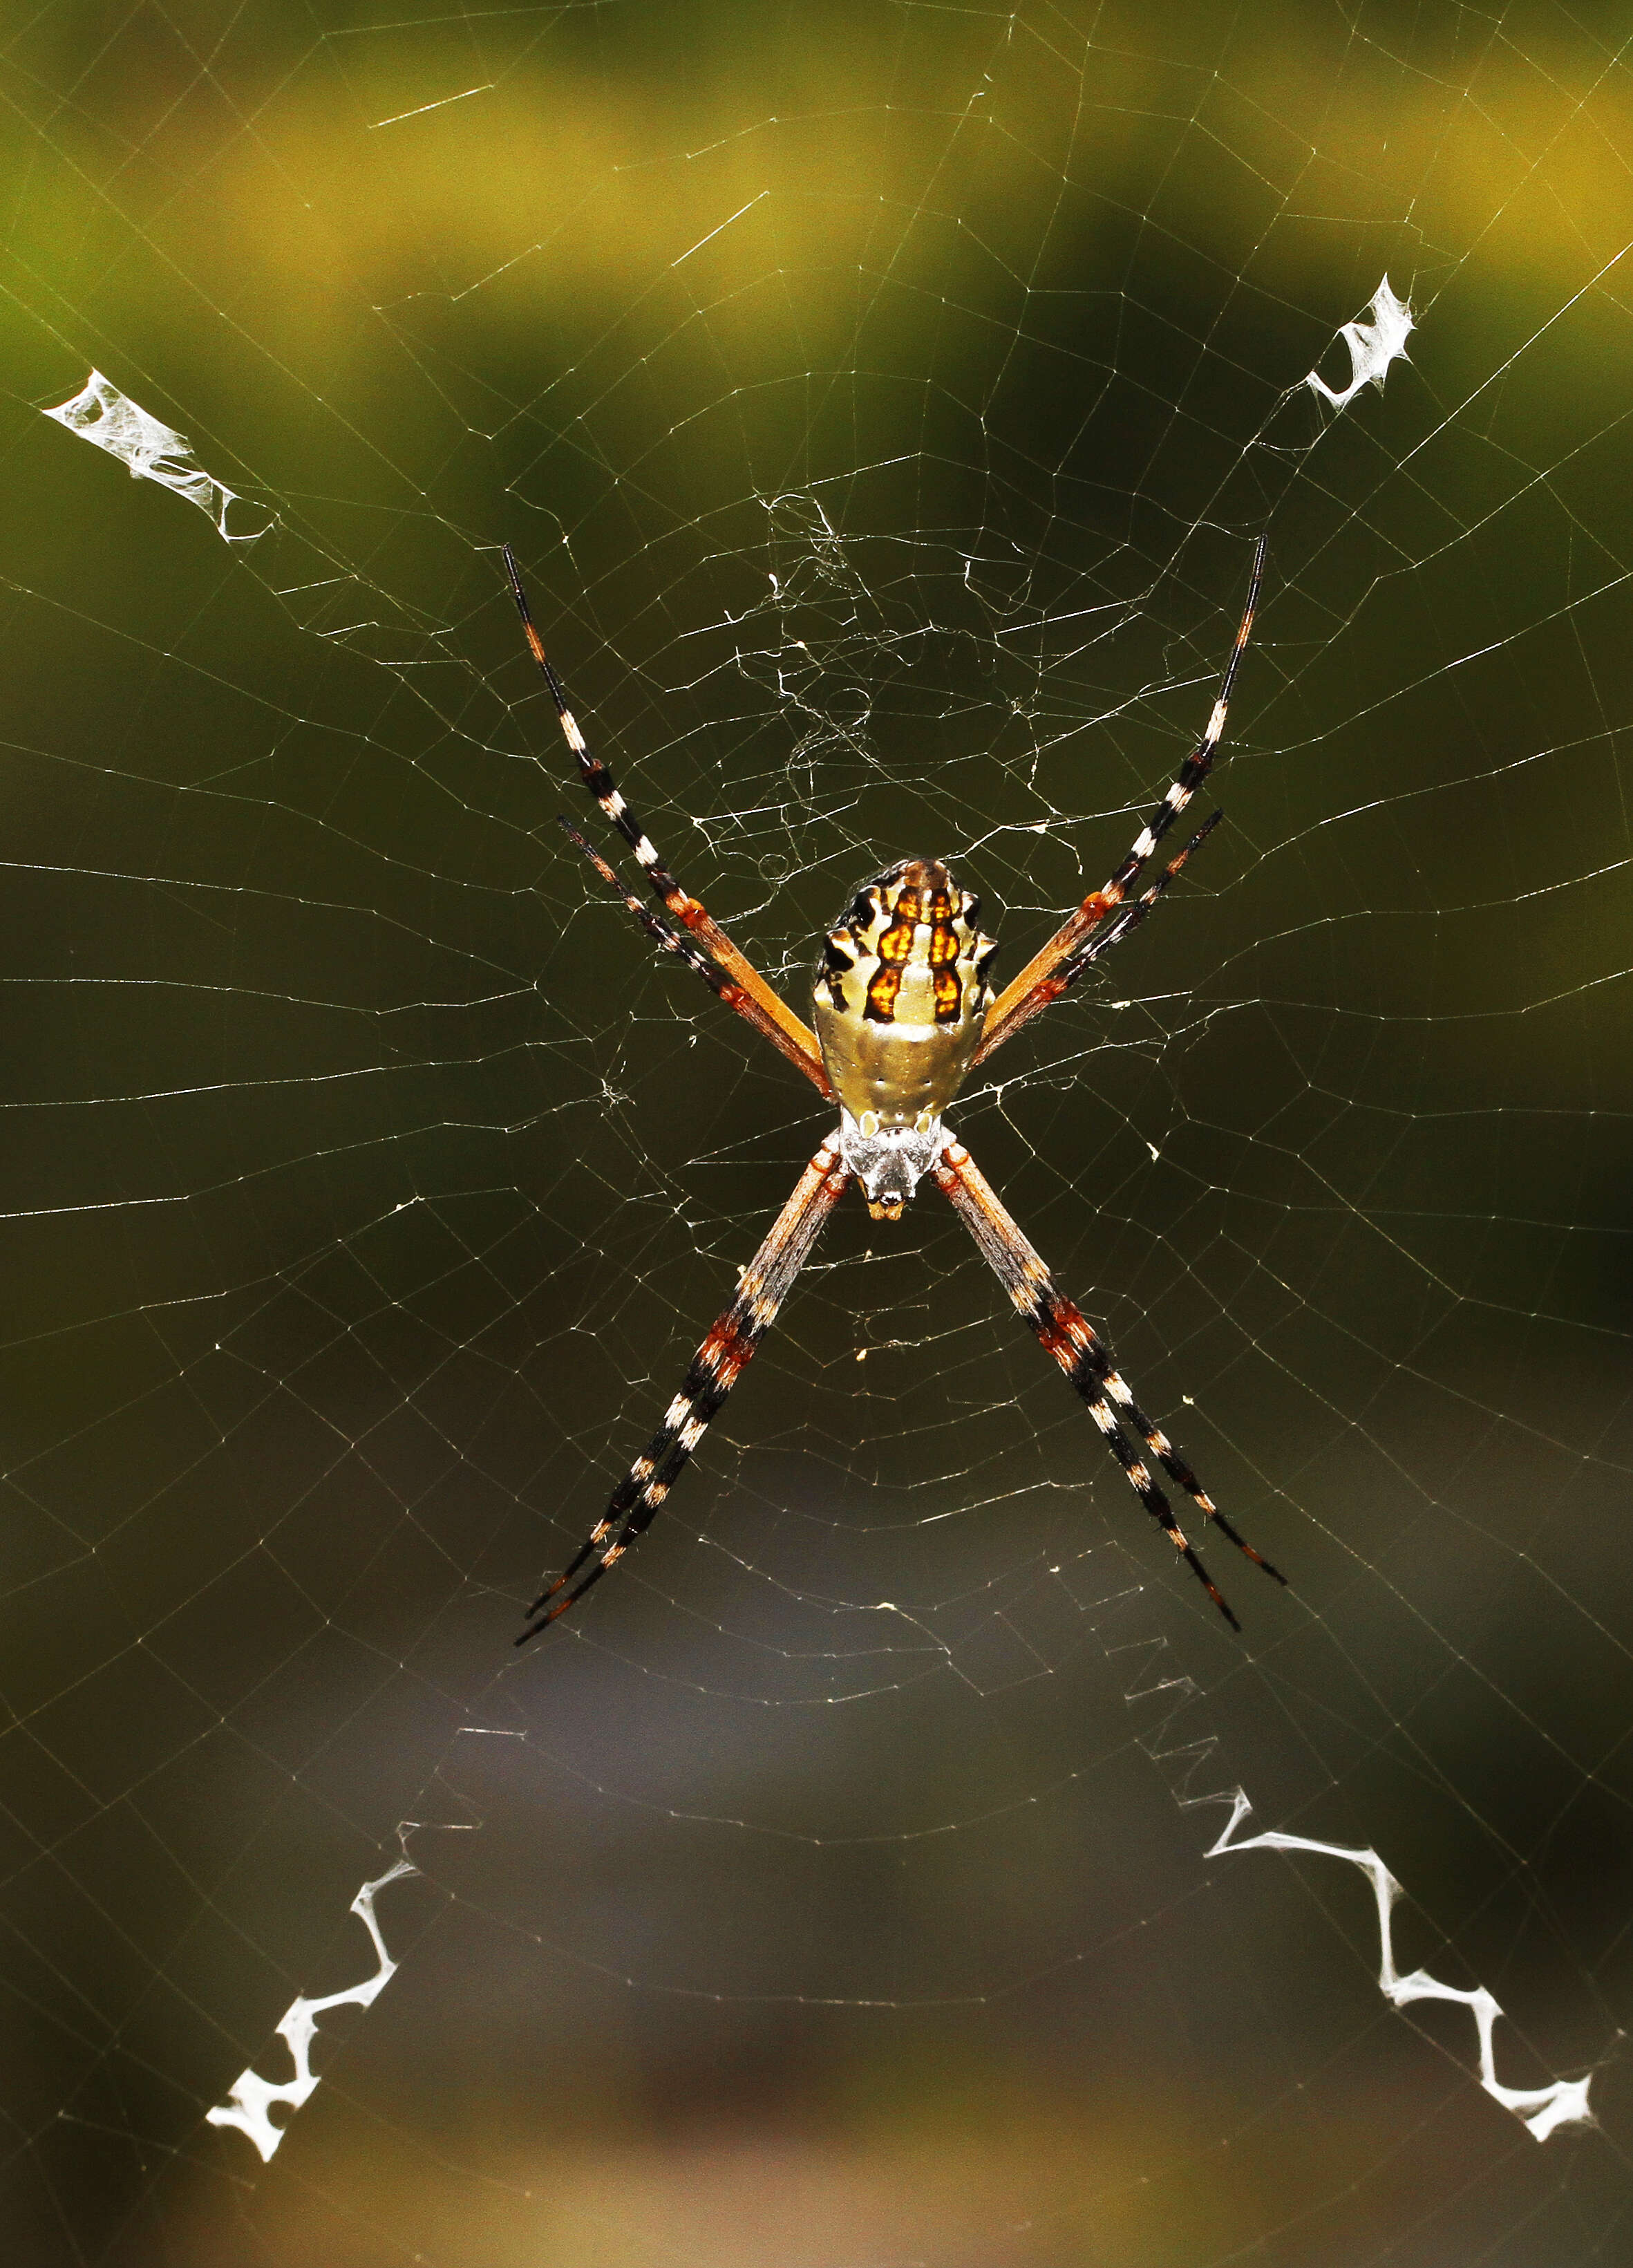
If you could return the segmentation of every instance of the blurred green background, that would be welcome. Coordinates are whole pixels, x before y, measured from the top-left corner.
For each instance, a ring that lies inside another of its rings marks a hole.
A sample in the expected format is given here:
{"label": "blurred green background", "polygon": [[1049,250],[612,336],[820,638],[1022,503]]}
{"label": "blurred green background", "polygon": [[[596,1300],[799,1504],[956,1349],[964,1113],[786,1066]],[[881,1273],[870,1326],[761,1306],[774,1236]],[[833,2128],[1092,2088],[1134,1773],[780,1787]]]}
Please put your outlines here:
{"label": "blurred green background", "polygon": [[[1633,104],[1620,10],[834,4],[441,8],[63,3],[15,14],[4,30],[4,1332],[6,2224],[17,2261],[564,2268],[1041,2268],[1615,2263],[1629,2256],[1629,1679],[1633,1110],[1629,974]],[[1262,530],[1271,564],[1218,777],[1228,821],[1152,924],[971,1086],[957,1127],[1221,1500],[1294,1580],[1288,1594],[1211,1555],[1247,1628],[1238,1642],[1168,1563],[1077,1407],[932,1195],[887,1232],[850,1201],[668,1511],[580,1619],[513,1654],[519,1610],[592,1522],[823,1128],[786,1069],[593,895],[552,822],[577,794],[504,593],[497,546],[512,541],[577,706],[681,875],[801,1006],[814,936],[864,876],[908,851],[950,857],[1001,927],[1011,971],[1120,854],[1204,721]],[[1498,2077],[1519,2087],[1592,2068],[1599,2127],[1535,2142],[1478,2087],[1466,2012],[1383,2002],[1368,1884],[1335,1860],[1203,1857],[1240,1783],[1262,1826],[1380,1852],[1403,1884],[1399,1963],[1497,1993]],[[390,1988],[322,2023],[315,2093],[270,2165],[202,2117],[245,2066],[285,2077],[278,2017],[372,1965],[349,1901],[406,1847],[422,1873],[380,1893]],[[96,368],[236,493],[225,526],[43,417]],[[1410,358],[1335,418],[1307,386],[1386,274],[1417,313]]]}

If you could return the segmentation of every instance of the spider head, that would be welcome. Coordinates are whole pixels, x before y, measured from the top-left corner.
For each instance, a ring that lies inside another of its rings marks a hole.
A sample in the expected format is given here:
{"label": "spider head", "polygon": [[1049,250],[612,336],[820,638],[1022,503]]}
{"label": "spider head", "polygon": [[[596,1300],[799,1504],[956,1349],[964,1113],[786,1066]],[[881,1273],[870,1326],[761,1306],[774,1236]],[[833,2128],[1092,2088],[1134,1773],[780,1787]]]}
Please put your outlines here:
{"label": "spider head", "polygon": [[898,1221],[922,1177],[931,1168],[948,1138],[939,1119],[924,1113],[915,1126],[881,1126],[878,1114],[870,1110],[858,1121],[842,1108],[840,1137],[842,1160],[861,1183],[874,1220]]}

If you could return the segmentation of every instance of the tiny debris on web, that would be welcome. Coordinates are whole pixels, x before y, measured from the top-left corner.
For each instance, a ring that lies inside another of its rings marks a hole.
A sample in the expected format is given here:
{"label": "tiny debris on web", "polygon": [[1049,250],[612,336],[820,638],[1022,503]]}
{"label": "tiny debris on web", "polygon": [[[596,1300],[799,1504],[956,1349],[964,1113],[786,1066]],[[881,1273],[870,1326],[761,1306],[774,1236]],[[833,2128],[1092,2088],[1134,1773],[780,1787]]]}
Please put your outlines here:
{"label": "tiny debris on web", "polygon": [[1357,320],[1342,326],[1337,335],[1344,340],[1351,358],[1351,381],[1341,391],[1335,391],[1313,369],[1304,381],[1337,411],[1344,409],[1365,384],[1372,383],[1382,390],[1389,365],[1397,358],[1407,359],[1406,339],[1415,327],[1409,302],[1395,297],[1386,274],[1365,313],[1371,320]]}
{"label": "tiny debris on web", "polygon": [[287,2130],[274,2124],[269,2112],[274,2104],[288,2104],[292,2111],[305,2104],[318,2086],[320,2075],[312,2072],[310,2056],[320,2015],[344,2005],[371,2006],[398,1967],[388,1955],[374,1911],[375,1893],[393,1881],[420,1871],[406,1859],[361,1887],[349,1909],[363,1921],[372,1940],[379,1963],[376,1973],[353,1986],[316,1999],[298,1995],[275,2028],[287,2044],[294,2068],[294,2078],[279,2085],[268,2082],[247,2067],[233,2083],[224,2102],[205,2112],[207,2123],[220,2126],[235,2126],[245,2133],[265,2162],[269,2162]]}
{"label": "tiny debris on web", "polygon": [[184,437],[148,413],[94,369],[80,394],[43,413],[74,433],[125,462],[133,478],[151,480],[206,512],[224,540],[231,543],[253,542],[272,525],[272,515],[265,514],[257,526],[236,532],[228,526],[229,507],[241,501],[238,495],[202,469]]}

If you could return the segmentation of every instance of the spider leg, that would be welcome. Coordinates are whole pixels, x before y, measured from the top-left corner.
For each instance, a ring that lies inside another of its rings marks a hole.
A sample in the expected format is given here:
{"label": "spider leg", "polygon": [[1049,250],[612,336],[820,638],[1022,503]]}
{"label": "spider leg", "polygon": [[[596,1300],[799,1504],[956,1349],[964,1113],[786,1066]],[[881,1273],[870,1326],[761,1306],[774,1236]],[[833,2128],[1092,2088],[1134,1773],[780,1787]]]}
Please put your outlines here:
{"label": "spider leg", "polygon": [[786,1005],[697,901],[688,893],[663,862],[641,823],[623,799],[608,770],[590,752],[533,620],[514,556],[508,544],[503,551],[513,597],[529,650],[550,691],[566,741],[576,760],[586,788],[632,850],[651,886],[671,916],[699,938],[710,955],[819,1070],[821,1063],[814,1034]]}
{"label": "spider leg", "polygon": [[832,1093],[820,1060],[810,1059],[746,990],[727,976],[710,959],[673,930],[625,887],[614,869],[564,816],[557,821],[607,886],[658,946],[693,970],[716,995],[813,1080],[825,1098]]}
{"label": "spider leg", "polygon": [[[1053,973],[1041,980],[1003,1036],[1012,1036],[1014,1030],[1074,986],[1090,966],[1124,939],[1141,922],[1225,814],[1217,808],[1140,897],[1127,903],[1107,927],[1095,932],[1081,951],[1061,962]],[[978,1051],[975,1061],[980,1062],[985,1049]]]}
{"label": "spider leg", "polygon": [[1058,1291],[1047,1268],[960,1143],[950,1142],[933,1174],[1025,1320],[1080,1395],[1144,1506],[1166,1533],[1233,1630],[1241,1626],[1181,1530],[1163,1491],[1126,1440],[1111,1404],[1140,1436],[1170,1477],[1190,1494],[1201,1510],[1238,1549],[1279,1582],[1286,1582],[1222,1514],[1164,1432],[1144,1413],[1112,1362],[1109,1351],[1078,1308]]}
{"label": "spider leg", "polygon": [[[1156,850],[1206,778],[1223,733],[1236,672],[1250,636],[1266,553],[1266,541],[1262,536],[1255,549],[1246,608],[1206,730],[1117,870],[1102,887],[1090,895],[997,998],[988,1014],[982,1041],[974,1060],[978,1065],[1066,987],[1050,986],[1062,965],[1077,959],[1110,912],[1126,902]],[[1134,925],[1131,921],[1115,932],[1120,937]]]}
{"label": "spider leg", "polygon": [[514,1643],[523,1645],[577,1603],[651,1524],[702,1435],[768,1331],[849,1179],[835,1134],[813,1156],[758,1252],[742,1272],[735,1293],[701,1344],[655,1435],[613,1493],[602,1518],[569,1565],[528,1609],[527,1626]]}

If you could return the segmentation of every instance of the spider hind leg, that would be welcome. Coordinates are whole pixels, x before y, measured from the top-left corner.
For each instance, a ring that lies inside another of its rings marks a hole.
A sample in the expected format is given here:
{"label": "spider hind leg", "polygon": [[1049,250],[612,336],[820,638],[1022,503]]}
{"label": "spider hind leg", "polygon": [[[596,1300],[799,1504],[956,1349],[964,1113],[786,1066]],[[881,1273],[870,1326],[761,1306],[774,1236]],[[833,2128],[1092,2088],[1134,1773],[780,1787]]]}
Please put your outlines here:
{"label": "spider hind leg", "polygon": [[698,1349],[656,1433],[612,1494],[604,1514],[567,1567],[533,1602],[515,1645],[522,1646],[578,1602],[650,1526],[709,1425],[766,1335],[850,1177],[835,1137],[816,1152],[758,1252],[742,1272],[735,1292]]}
{"label": "spider hind leg", "polygon": [[1047,1268],[960,1143],[949,1141],[934,1175],[1020,1314],[1080,1396],[1146,1511],[1157,1521],[1232,1629],[1240,1631],[1239,1622],[1181,1529],[1160,1486],[1127,1440],[1111,1405],[1114,1402],[1169,1476],[1189,1492],[1202,1513],[1247,1557],[1280,1584],[1287,1580],[1244,1539],[1202,1488],[1190,1467],[1144,1412],[1113,1365],[1108,1351],[1080,1310],[1057,1290]]}

